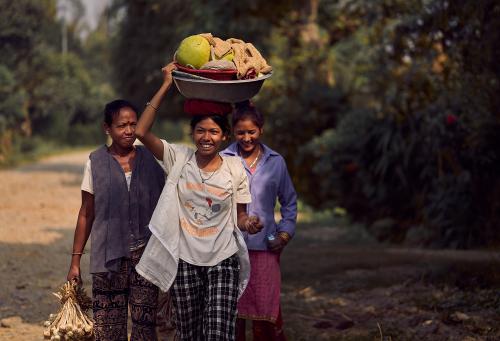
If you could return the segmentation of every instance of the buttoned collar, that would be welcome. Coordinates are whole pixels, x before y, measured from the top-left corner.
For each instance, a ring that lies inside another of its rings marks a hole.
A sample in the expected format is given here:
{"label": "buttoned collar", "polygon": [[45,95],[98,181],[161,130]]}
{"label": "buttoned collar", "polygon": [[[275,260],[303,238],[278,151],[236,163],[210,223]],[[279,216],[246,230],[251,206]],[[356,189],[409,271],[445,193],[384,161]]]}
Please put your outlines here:
{"label": "buttoned collar", "polygon": [[[221,152],[222,154],[232,156],[240,156],[239,154],[239,150],[238,143],[234,142]],[[279,154],[270,148],[266,145],[262,143],[261,144],[264,154],[263,160],[267,160],[269,157],[274,156],[279,156]]]}

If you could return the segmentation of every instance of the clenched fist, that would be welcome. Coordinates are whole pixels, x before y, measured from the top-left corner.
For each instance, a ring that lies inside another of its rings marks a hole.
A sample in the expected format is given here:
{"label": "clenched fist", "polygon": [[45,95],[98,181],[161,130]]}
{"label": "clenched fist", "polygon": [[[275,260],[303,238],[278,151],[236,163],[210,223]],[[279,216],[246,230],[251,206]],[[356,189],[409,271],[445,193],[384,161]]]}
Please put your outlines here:
{"label": "clenched fist", "polygon": [[253,234],[258,233],[261,229],[262,231],[263,226],[258,216],[248,216],[244,224],[244,230],[248,232],[249,234]]}

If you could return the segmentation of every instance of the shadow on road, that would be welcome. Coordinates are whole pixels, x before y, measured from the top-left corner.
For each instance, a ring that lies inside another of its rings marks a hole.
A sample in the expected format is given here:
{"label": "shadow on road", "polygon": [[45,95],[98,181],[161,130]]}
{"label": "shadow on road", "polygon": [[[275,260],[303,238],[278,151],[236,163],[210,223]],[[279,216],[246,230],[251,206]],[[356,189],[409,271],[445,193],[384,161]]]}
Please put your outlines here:
{"label": "shadow on road", "polygon": [[[0,243],[0,257],[2,261],[0,268],[1,275],[0,280],[0,319],[12,316],[20,316],[26,323],[40,323],[47,319],[50,313],[54,313],[59,306],[57,298],[52,295],[65,281],[69,264],[72,244],[73,230],[66,228],[47,228],[46,231],[59,234],[60,238],[48,245],[42,244],[20,244]],[[88,271],[88,254],[82,260],[82,269],[84,281],[87,286],[90,282],[87,275]]]}
{"label": "shadow on road", "polygon": [[500,294],[500,271],[500,253],[483,251],[431,250],[397,248],[368,241],[345,243],[348,227],[322,227],[311,225],[298,226],[297,234],[282,256],[282,299],[286,331],[290,340],[381,340],[381,335],[391,336],[392,340],[461,340],[467,335],[477,337],[469,340],[493,340],[500,335]]}
{"label": "shadow on road", "polygon": [[[500,279],[497,269],[500,264],[498,254],[480,251],[428,251],[413,249],[397,249],[371,243],[353,244],[348,245],[330,237],[338,234],[325,232],[324,228],[309,226],[301,226],[294,240],[286,249],[282,258],[283,282],[282,300],[286,331],[289,340],[379,340],[381,332],[395,340],[423,339],[428,340],[462,340],[465,334],[487,341],[489,336],[496,337],[500,335],[497,327],[500,323],[498,316]],[[68,266],[73,232],[71,228],[47,228],[46,232],[56,232],[61,236],[50,245],[0,243],[0,257],[3,261],[0,266],[0,319],[17,315],[26,323],[40,326],[45,319],[58,308],[57,299],[51,294],[64,282]],[[87,254],[83,260],[82,269],[86,286],[89,293],[88,260]]]}

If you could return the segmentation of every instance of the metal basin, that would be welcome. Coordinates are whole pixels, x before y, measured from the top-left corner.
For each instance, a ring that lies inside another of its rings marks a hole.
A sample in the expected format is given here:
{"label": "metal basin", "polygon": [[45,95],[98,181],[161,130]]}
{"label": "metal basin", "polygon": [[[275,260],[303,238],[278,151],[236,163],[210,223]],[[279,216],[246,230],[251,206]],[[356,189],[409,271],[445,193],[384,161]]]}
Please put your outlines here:
{"label": "metal basin", "polygon": [[220,102],[233,103],[244,101],[254,97],[259,91],[264,81],[273,75],[271,73],[254,79],[242,80],[216,81],[215,80],[190,77],[185,74],[174,71],[172,74],[175,83],[180,93],[187,98],[208,100]]}

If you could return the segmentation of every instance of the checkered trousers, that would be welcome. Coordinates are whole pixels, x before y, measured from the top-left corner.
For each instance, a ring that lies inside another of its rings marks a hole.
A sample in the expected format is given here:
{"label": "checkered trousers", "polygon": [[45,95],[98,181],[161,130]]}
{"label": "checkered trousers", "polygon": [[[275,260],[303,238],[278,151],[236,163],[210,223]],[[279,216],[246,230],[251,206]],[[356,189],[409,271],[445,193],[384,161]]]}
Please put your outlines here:
{"label": "checkered trousers", "polygon": [[183,261],[179,260],[178,272],[173,285],[170,290],[175,310],[177,332],[180,340],[198,341],[235,340],[235,326],[237,311],[237,304],[239,269],[239,261],[236,254],[213,266],[196,266]]}

